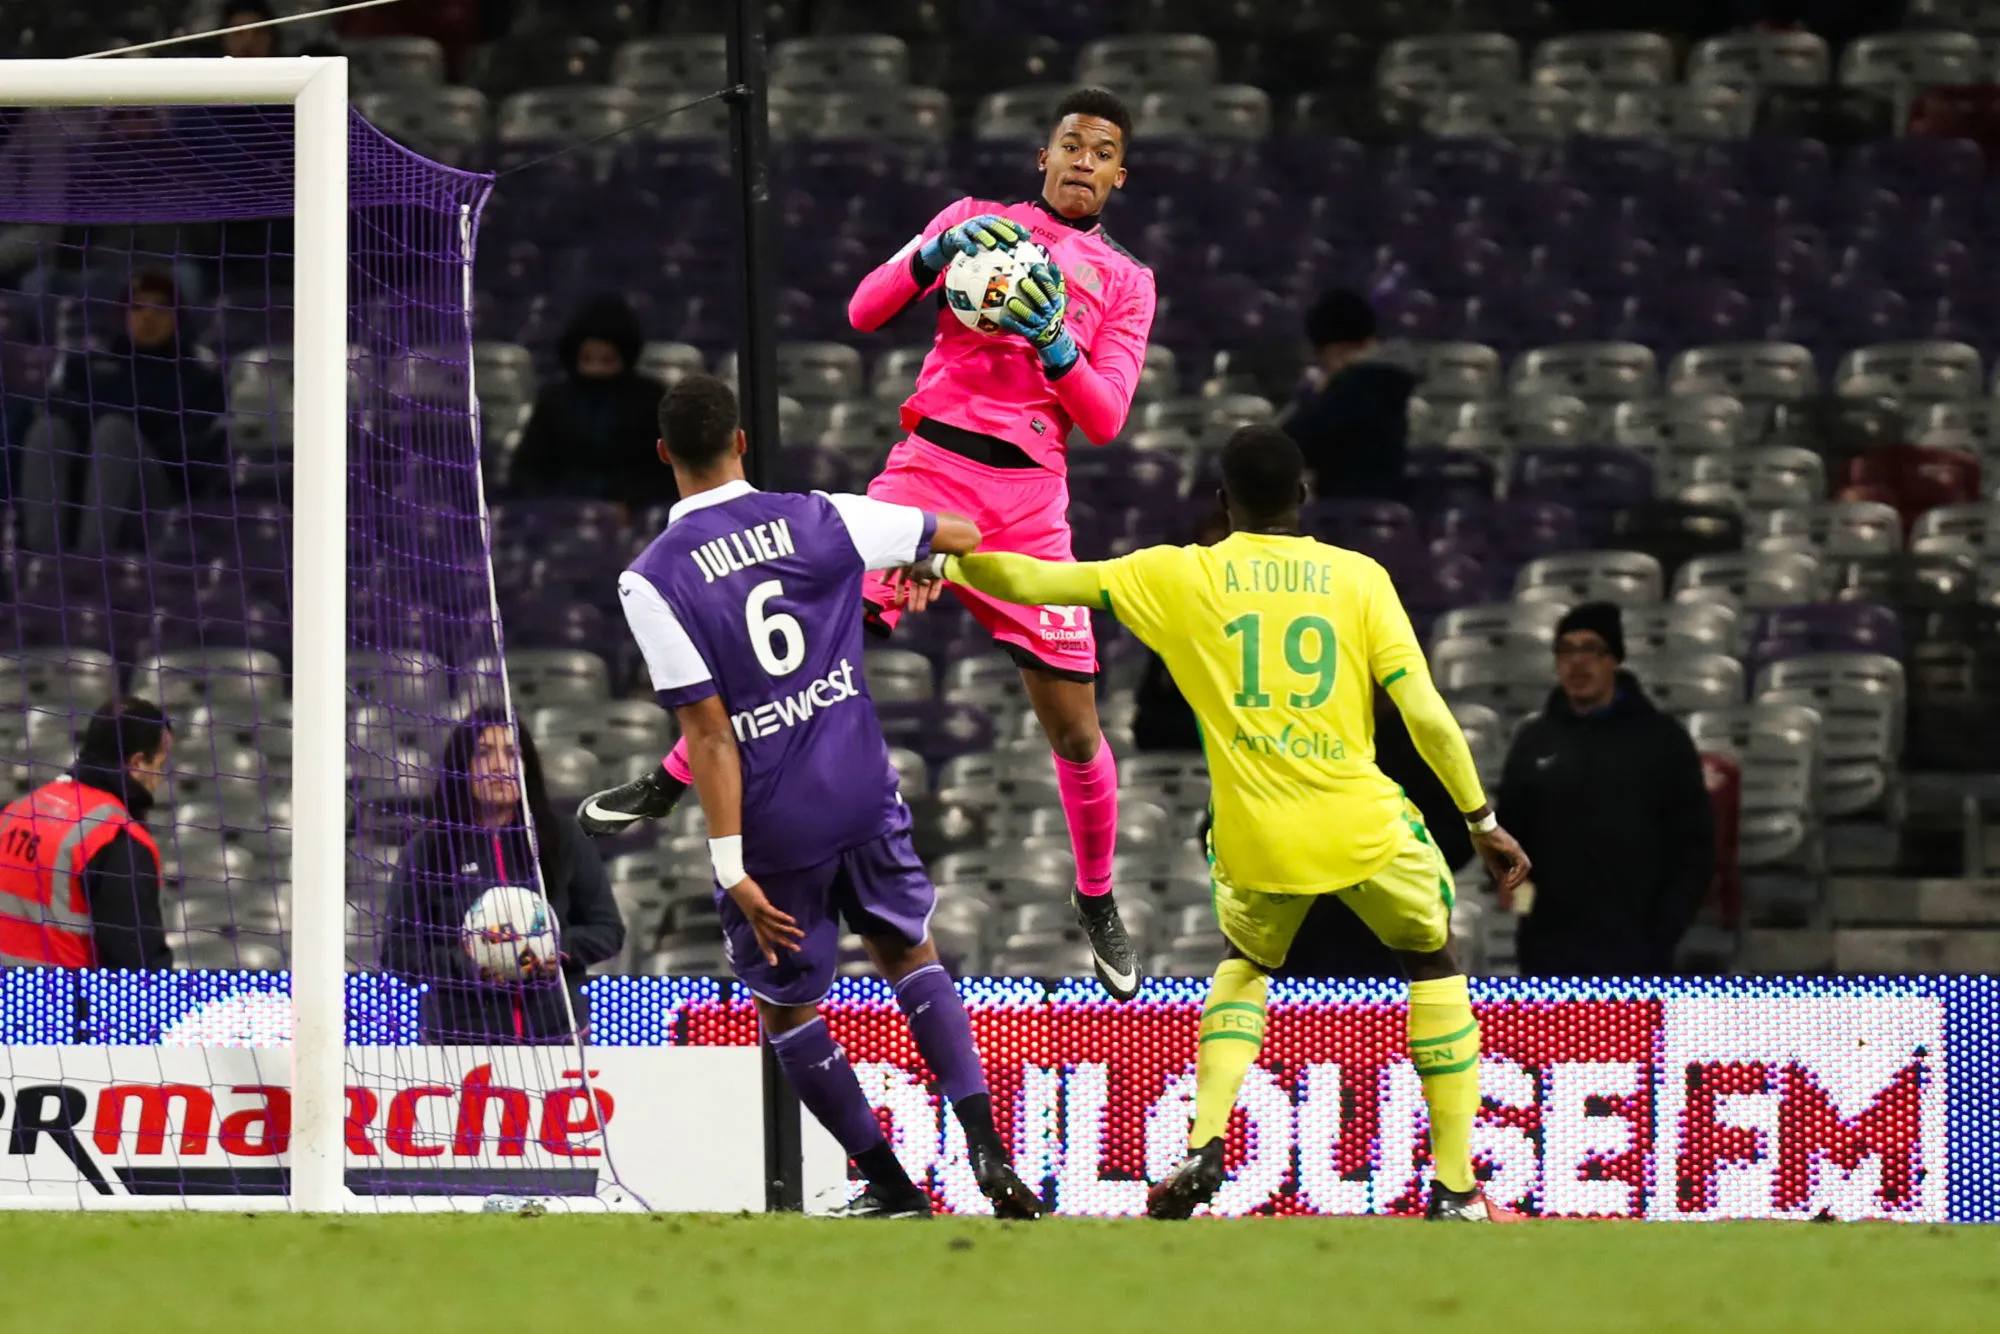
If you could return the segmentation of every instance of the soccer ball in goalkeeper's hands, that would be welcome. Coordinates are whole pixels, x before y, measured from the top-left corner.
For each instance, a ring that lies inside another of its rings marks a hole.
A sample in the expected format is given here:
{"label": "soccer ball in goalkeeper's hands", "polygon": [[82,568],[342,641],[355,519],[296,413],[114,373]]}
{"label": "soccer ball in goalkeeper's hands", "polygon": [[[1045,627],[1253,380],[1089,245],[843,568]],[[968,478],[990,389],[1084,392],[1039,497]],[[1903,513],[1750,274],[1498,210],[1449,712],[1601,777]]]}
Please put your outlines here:
{"label": "soccer ball in goalkeeper's hands", "polygon": [[534,964],[549,964],[557,959],[557,927],[555,917],[544,897],[532,889],[516,886],[500,886],[486,890],[467,912],[462,923],[462,942],[469,957],[485,974],[503,981],[522,980]]}
{"label": "soccer ball in goalkeeper's hands", "polygon": [[998,248],[953,256],[944,276],[944,291],[947,304],[964,326],[997,336],[1008,332],[990,319],[1015,293],[1018,285],[1034,265],[1049,262],[1045,248],[1025,240],[1009,250]]}

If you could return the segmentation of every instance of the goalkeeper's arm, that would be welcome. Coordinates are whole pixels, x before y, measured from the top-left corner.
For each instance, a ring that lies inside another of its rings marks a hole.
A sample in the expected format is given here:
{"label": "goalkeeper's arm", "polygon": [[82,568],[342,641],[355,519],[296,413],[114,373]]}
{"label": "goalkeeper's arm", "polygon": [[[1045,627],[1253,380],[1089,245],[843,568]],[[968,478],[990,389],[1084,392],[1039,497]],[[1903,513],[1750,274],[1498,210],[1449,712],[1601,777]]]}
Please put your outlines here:
{"label": "goalkeeper's arm", "polygon": [[1099,563],[1053,562],[1011,552],[978,552],[967,555],[947,557],[942,563],[943,577],[1017,606],[1100,606],[1102,586]]}

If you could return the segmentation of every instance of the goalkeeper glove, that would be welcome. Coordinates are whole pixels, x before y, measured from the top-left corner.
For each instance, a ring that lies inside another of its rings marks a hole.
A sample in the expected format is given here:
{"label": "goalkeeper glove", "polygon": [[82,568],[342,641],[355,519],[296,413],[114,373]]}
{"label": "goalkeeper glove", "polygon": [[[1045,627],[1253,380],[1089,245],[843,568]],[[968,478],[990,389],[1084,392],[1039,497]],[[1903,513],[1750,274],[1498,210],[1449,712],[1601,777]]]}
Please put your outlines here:
{"label": "goalkeeper glove", "polygon": [[1025,228],[999,215],[984,214],[953,226],[925,243],[914,256],[934,280],[958,254],[970,255],[981,249],[1010,249],[1030,236]]}
{"label": "goalkeeper glove", "polygon": [[1046,371],[1052,376],[1059,376],[1069,370],[1079,358],[1079,349],[1066,327],[1066,288],[1061,270],[1052,262],[1033,265],[994,322],[1002,328],[1025,337],[1037,352]]}

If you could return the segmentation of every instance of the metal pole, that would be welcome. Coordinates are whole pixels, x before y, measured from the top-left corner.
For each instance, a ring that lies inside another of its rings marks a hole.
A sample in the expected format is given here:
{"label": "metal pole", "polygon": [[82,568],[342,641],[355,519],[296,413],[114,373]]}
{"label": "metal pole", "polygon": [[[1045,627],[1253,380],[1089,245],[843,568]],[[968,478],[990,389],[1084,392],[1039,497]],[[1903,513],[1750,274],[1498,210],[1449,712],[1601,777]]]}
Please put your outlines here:
{"label": "metal pole", "polygon": [[762,6],[758,0],[733,0],[727,39],[727,77],[733,88],[729,96],[731,157],[741,262],[738,291],[738,376],[742,418],[751,445],[745,465],[751,482],[764,489],[775,475],[774,452],[779,446],[774,321],[775,275],[771,243],[766,49]]}
{"label": "metal pole", "polygon": [[803,1208],[803,1184],[801,1114],[799,1099],[779,1065],[775,1050],[767,1038],[761,1040],[762,1079],[765,1124],[765,1161],[766,1209],[770,1212],[801,1212]]}

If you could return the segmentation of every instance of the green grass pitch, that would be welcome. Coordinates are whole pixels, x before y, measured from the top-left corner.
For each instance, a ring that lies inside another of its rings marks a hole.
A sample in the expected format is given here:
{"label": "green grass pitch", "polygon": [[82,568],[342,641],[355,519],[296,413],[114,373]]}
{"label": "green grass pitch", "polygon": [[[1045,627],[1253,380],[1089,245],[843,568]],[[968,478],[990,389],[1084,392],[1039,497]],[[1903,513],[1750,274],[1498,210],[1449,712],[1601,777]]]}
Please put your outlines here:
{"label": "green grass pitch", "polygon": [[1199,1220],[1179,1225],[1067,1219],[1019,1226],[966,1218],[913,1223],[830,1223],[784,1216],[351,1216],[0,1214],[5,1330],[98,1329],[162,1334],[446,1332],[815,1334],[836,1331],[1156,1334],[1189,1329],[1203,1334],[1562,1331],[1829,1334],[1866,1330],[2000,1330],[2000,1229],[1903,1225],[1549,1223],[1490,1228],[1393,1220]]}

